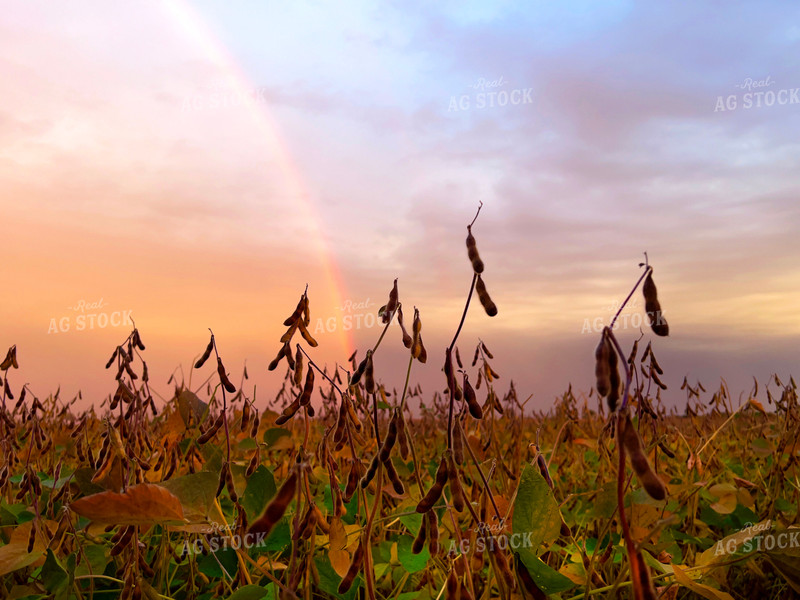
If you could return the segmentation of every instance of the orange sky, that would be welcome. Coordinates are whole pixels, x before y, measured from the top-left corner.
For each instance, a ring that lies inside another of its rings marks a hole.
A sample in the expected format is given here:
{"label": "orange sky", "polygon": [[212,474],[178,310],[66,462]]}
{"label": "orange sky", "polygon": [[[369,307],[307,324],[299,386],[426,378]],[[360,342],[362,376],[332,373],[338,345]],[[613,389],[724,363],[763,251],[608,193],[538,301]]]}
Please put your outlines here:
{"label": "orange sky", "polygon": [[[390,27],[371,10],[356,6],[331,14],[305,6],[241,8],[171,1],[163,4],[58,7],[28,2],[0,17],[0,221],[6,258],[0,301],[0,344],[17,344],[21,369],[10,380],[43,396],[57,389],[95,401],[114,390],[113,377],[102,365],[128,333],[125,327],[80,328],[76,306],[101,302],[102,319],[130,310],[141,331],[155,390],[168,396],[168,374],[201,352],[213,327],[224,360],[236,378],[246,360],[260,397],[274,393],[282,373],[266,373],[283,329],[281,325],[308,283],[320,363],[344,362],[352,348],[366,349],[380,335],[374,317],[396,276],[409,315],[420,306],[431,362],[413,372],[430,390],[443,385],[440,359],[459,319],[470,277],[463,237],[479,201],[486,205],[474,231],[487,266],[486,281],[501,313],[491,321],[475,304],[460,341],[467,356],[480,336],[494,350],[503,389],[510,379],[541,408],[571,382],[583,390],[592,384],[591,356],[598,332],[586,333],[587,323],[605,322],[636,279],[643,250],[648,250],[673,336],[654,345],[667,374],[670,402],[683,403],[678,388],[685,374],[712,386],[723,376],[738,390],[774,371],[788,377],[800,348],[800,270],[797,249],[796,160],[800,105],[718,114],[714,102],[751,78],[771,72],[775,90],[800,83],[785,59],[798,42],[779,6],[758,13],[759,35],[777,41],[769,47],[741,39],[749,15],[736,14],[706,30],[689,28],[693,7],[663,18],[644,9],[600,8],[593,23],[543,11],[517,14],[512,5],[429,8],[430,13],[399,12]],[[482,82],[532,91],[532,104],[478,109],[474,101]],[[402,386],[406,358],[394,327],[376,369],[389,386]],[[470,107],[454,115],[450,100],[467,94]],[[639,332],[624,325],[619,334],[627,346]],[[684,48],[660,41],[677,32],[685,38]],[[52,323],[70,323],[69,331],[52,331]]]}

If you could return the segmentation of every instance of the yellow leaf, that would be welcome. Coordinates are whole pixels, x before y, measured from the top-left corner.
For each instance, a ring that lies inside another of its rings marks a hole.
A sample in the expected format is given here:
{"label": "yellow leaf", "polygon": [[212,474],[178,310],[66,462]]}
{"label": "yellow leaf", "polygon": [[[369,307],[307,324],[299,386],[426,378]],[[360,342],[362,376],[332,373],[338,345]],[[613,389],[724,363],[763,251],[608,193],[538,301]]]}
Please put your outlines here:
{"label": "yellow leaf", "polygon": [[734,600],[731,595],[710,586],[698,583],[690,578],[682,569],[680,565],[672,565],[676,581],[682,586],[701,596],[710,600]]}
{"label": "yellow leaf", "polygon": [[330,525],[329,538],[329,546],[328,553],[331,564],[334,569],[340,577],[344,577],[348,570],[351,558],[346,549],[347,541],[347,537],[344,526],[339,517],[333,519]]}

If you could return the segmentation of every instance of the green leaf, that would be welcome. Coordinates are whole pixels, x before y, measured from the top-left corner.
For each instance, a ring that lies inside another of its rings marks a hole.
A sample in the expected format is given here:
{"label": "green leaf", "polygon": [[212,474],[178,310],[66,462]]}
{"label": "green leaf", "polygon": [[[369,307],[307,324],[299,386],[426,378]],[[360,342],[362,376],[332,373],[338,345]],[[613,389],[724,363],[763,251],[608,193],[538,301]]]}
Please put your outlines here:
{"label": "green leaf", "polygon": [[242,498],[242,504],[245,509],[250,523],[260,516],[268,503],[276,493],[277,489],[273,473],[263,465],[259,465],[247,482],[246,488]]}
{"label": "green leaf", "polygon": [[46,552],[46,558],[41,570],[41,583],[50,593],[57,594],[65,588],[68,581],[68,575],[55,556],[51,549],[48,548]]}
{"label": "green leaf", "polygon": [[218,475],[208,471],[203,471],[163,481],[159,485],[167,489],[179,499],[182,506],[190,511],[195,511],[207,517],[211,514],[214,503],[215,494],[218,483]]}
{"label": "green leaf", "polygon": [[260,600],[266,597],[268,593],[267,589],[261,586],[250,584],[252,585],[246,585],[236,590],[229,598],[229,600]]}
{"label": "green leaf", "polygon": [[271,428],[266,430],[263,436],[263,441],[270,447],[274,446],[281,437],[287,436],[291,437],[291,432],[284,428]]}
{"label": "green leaf", "polygon": [[539,547],[551,543],[557,539],[560,531],[561,518],[558,506],[545,480],[538,469],[528,464],[522,473],[513,512],[512,527],[513,533],[525,536],[529,535],[530,547],[534,556],[541,553]]}
{"label": "green leaf", "polygon": [[343,595],[338,593],[338,587],[342,578],[334,571],[326,552],[315,557],[315,564],[319,577],[319,585],[320,589],[335,598],[343,598],[346,600],[352,600],[356,596],[359,586],[359,579],[357,578],[347,593]]}
{"label": "green leaf", "polygon": [[538,587],[547,595],[558,593],[569,589],[575,586],[574,582],[565,576],[550,567],[528,549],[523,548],[518,551],[520,559],[528,571]]}
{"label": "green leaf", "polygon": [[232,578],[236,576],[238,569],[238,562],[236,552],[230,548],[225,549],[210,553],[198,559],[197,563],[199,571],[210,578],[219,579],[223,577]]}
{"label": "green leaf", "polygon": [[408,536],[403,536],[398,539],[398,559],[405,570],[410,574],[423,570],[426,566],[430,556],[427,544],[419,554],[413,554],[411,550],[414,541]]}
{"label": "green leaf", "polygon": [[82,551],[85,555],[85,559],[76,567],[75,574],[79,576],[93,574],[103,574],[109,561],[108,553],[109,549],[99,544],[84,544]]}

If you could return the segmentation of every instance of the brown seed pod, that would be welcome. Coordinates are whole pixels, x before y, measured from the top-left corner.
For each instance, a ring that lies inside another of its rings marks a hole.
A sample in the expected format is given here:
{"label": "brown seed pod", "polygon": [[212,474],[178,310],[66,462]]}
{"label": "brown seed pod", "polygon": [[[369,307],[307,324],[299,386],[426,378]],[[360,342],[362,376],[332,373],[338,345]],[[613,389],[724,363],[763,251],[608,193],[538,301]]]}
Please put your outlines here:
{"label": "brown seed pod", "polygon": [[453,506],[457,512],[462,512],[465,508],[466,502],[462,485],[461,484],[457,467],[451,454],[448,463],[448,477],[450,490],[452,498]]}
{"label": "brown seed pod", "polygon": [[367,350],[367,356],[361,361],[351,377],[350,384],[351,387],[356,385],[360,382],[361,378],[364,374],[370,359],[371,351]]}
{"label": "brown seed pod", "polygon": [[374,373],[373,356],[371,351],[367,351],[367,362],[364,373],[364,379],[366,392],[369,394],[375,393],[375,384]]}
{"label": "brown seed pod", "polygon": [[217,361],[218,361],[217,368],[219,377],[224,389],[230,393],[235,393],[236,389],[230,381],[227,375],[223,364],[220,358],[218,356]]}
{"label": "brown seed pod", "polygon": [[666,496],[666,489],[662,481],[652,469],[643,450],[641,440],[631,421],[629,413],[625,412],[624,416],[620,414],[617,421],[619,438],[630,456],[632,467],[642,485],[650,496],[656,500],[664,500]]}
{"label": "brown seed pod", "polygon": [[427,529],[428,545],[431,556],[434,556],[438,554],[440,549],[439,536],[439,530],[438,517],[436,511],[430,510],[425,514],[424,518],[427,522]]}
{"label": "brown seed pod", "polygon": [[444,452],[440,460],[440,463],[436,472],[434,483],[425,496],[421,499],[416,508],[416,512],[421,513],[427,513],[441,497],[444,486],[448,480],[448,467],[447,452]]}
{"label": "brown seed pod", "polygon": [[235,488],[231,470],[229,464],[225,470],[225,482],[230,498],[232,502],[237,503],[238,499],[238,496]]}
{"label": "brown seed pod", "polygon": [[373,458],[366,472],[360,481],[360,485],[362,489],[366,489],[370,482],[374,477],[377,471],[379,461],[377,453]]}
{"label": "brown seed pod", "polygon": [[390,421],[387,432],[379,453],[379,457],[380,461],[385,463],[390,460],[391,451],[397,439],[398,429],[397,423],[398,415],[397,409],[396,408]]}
{"label": "brown seed pod", "polygon": [[468,251],[468,256],[473,268],[474,272],[479,274],[484,271],[484,265],[479,255],[477,248],[476,241],[471,231],[471,226],[468,226],[468,235],[466,239],[466,244]]}
{"label": "brown seed pod", "polygon": [[398,495],[403,495],[405,492],[403,484],[398,475],[391,460],[388,460],[383,463],[386,469],[387,475],[389,479],[392,483],[394,490]]}
{"label": "brown seed pod", "polygon": [[463,433],[460,424],[460,419],[456,419],[453,428],[453,433],[452,437],[453,443],[453,460],[459,465],[463,464],[464,460],[464,442]]}
{"label": "brown seed pod", "polygon": [[306,377],[303,389],[301,394],[298,400],[301,406],[305,406],[309,405],[312,394],[313,393],[315,377],[314,370],[309,367]]}
{"label": "brown seed pod", "polygon": [[312,347],[317,347],[318,343],[311,335],[306,327],[302,321],[298,321],[298,325],[301,335],[306,342]]}
{"label": "brown seed pod", "polygon": [[505,555],[499,546],[499,544],[493,538],[490,542],[490,550],[494,565],[497,572],[504,582],[509,590],[514,591],[516,584],[516,580],[509,566]]}
{"label": "brown seed pod", "polygon": [[457,578],[455,569],[453,567],[450,571],[446,580],[446,593],[445,597],[449,600],[460,600],[460,596],[459,591],[460,586],[458,578]]}
{"label": "brown seed pod", "polygon": [[390,292],[389,296],[389,300],[385,307],[384,311],[382,315],[382,321],[384,324],[388,323],[392,315],[398,307],[398,294],[397,279],[395,279],[392,290]]}
{"label": "brown seed pod", "polygon": [[485,355],[490,359],[494,358],[493,354],[490,352],[488,348],[483,341],[480,341],[480,346]]}
{"label": "brown seed pod", "polygon": [[229,468],[229,465],[227,461],[223,461],[218,481],[218,486],[216,490],[215,497],[219,497],[222,491],[226,484],[226,472]]}
{"label": "brown seed pod", "polygon": [[657,295],[657,289],[652,278],[653,269],[651,267],[644,281],[642,290],[645,300],[645,309],[652,329],[655,334],[659,336],[668,336],[669,332],[668,324],[663,315],[661,307]]}
{"label": "brown seed pod", "polygon": [[[212,333],[211,338],[204,352],[195,364],[193,368],[198,369],[202,367],[210,356],[214,346],[214,337]],[[111,361],[109,361],[107,367],[110,366]],[[111,360],[114,358],[113,355]]]}
{"label": "brown seed pod", "polygon": [[401,329],[402,333],[402,340],[405,347],[410,349],[412,347],[413,339],[408,333],[404,325],[402,309],[402,305],[399,305],[397,311],[398,319],[398,323]]}
{"label": "brown seed pod", "polygon": [[308,309],[308,300],[305,292],[301,297],[293,313],[285,320],[283,324],[288,327],[298,320]]}
{"label": "brown seed pod", "polygon": [[260,446],[257,446],[249,463],[245,473],[246,478],[250,478],[253,474],[257,468],[260,463]]}
{"label": "brown seed pod", "polygon": [[242,415],[240,423],[240,431],[242,432],[246,431],[250,422],[251,412],[251,407],[249,402],[245,399],[243,404]]}
{"label": "brown seed pod", "polygon": [[479,357],[480,349],[480,345],[476,346],[476,347],[472,363],[473,368],[477,363]]}
{"label": "brown seed pod", "polygon": [[611,389],[609,357],[613,350],[610,342],[604,329],[599,343],[595,351],[596,365],[595,369],[596,377],[596,388],[600,397],[606,397]]}
{"label": "brown seed pod", "polygon": [[106,369],[110,368],[118,354],[120,348],[121,347],[117,346],[112,354],[110,358],[107,362],[105,366]]}
{"label": "brown seed pod", "polygon": [[274,371],[277,367],[283,357],[287,355],[287,351],[290,355],[290,349],[288,343],[285,343],[281,348],[278,353],[276,357],[269,363],[268,368],[269,371]]}
{"label": "brown seed pod", "polygon": [[[302,380],[303,372],[303,355],[298,344],[296,352],[294,374],[293,379],[295,386],[299,386]],[[309,372],[311,371],[311,367],[309,365]]]}
{"label": "brown seed pod", "polygon": [[413,542],[412,547],[412,554],[419,554],[424,547],[427,537],[427,533],[428,523],[427,518],[423,518],[421,524],[419,531]]}
{"label": "brown seed pod", "polygon": [[635,341],[630,354],[627,363],[632,366],[634,362],[638,351],[638,344],[639,340],[635,340]]}
{"label": "brown seed pod", "polygon": [[339,594],[344,594],[349,590],[353,583],[355,578],[360,570],[364,559],[364,552],[363,541],[360,541],[358,546],[354,554],[350,565],[347,572],[341,581],[338,588]]}
{"label": "brown seed pod", "polygon": [[515,569],[522,588],[536,600],[546,600],[547,596],[538,586],[533,579],[520,557],[518,553],[515,553]]}
{"label": "brown seed pod", "polygon": [[410,452],[408,436],[406,429],[406,423],[402,411],[398,410],[397,433],[397,442],[399,446],[400,454],[401,458],[405,461],[407,460]]}
{"label": "brown seed pod", "polygon": [[483,415],[482,409],[477,399],[476,393],[469,382],[468,376],[464,372],[463,383],[464,398],[468,406],[470,414],[476,419],[481,419]]}
{"label": "brown seed pod", "polygon": [[478,274],[475,288],[480,302],[488,316],[493,317],[497,315],[498,311],[497,307],[489,295],[482,277]]}
{"label": "brown seed pod", "polygon": [[248,533],[259,533],[264,532],[265,538],[277,522],[281,519],[288,507],[295,493],[298,479],[297,470],[293,469],[274,497],[267,506],[262,516],[250,525]]}
{"label": "brown seed pod", "polygon": [[361,467],[360,461],[356,460],[353,460],[345,489],[343,498],[345,502],[349,503],[358,485]]}
{"label": "brown seed pod", "polygon": [[250,435],[251,438],[255,438],[257,437],[260,425],[260,415],[258,411],[256,411],[251,430]]}
{"label": "brown seed pod", "polygon": [[608,355],[609,391],[607,401],[609,409],[612,413],[616,411],[618,401],[620,396],[620,385],[621,383],[618,365],[618,356],[614,345],[608,340],[609,347],[610,351]]}
{"label": "brown seed pod", "polygon": [[420,349],[419,354],[417,357],[420,363],[425,364],[427,361],[427,352],[424,345],[421,334],[418,339]]}

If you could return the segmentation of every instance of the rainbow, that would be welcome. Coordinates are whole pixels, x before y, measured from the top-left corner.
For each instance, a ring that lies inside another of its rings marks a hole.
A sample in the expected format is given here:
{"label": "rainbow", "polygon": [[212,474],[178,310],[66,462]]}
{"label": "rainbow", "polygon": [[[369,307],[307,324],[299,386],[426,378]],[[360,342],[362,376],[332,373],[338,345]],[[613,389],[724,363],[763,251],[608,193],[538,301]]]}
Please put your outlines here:
{"label": "rainbow", "polygon": [[[324,235],[319,214],[311,198],[311,193],[280,134],[279,128],[265,103],[245,103],[275,158],[291,194],[295,197],[306,221],[312,225],[315,236],[311,241],[324,269],[330,294],[336,306],[342,306],[346,293],[346,287],[333,254]],[[254,87],[242,68],[208,27],[199,13],[185,0],[166,0],[159,4],[189,42],[199,49],[219,70],[224,76],[228,85],[236,91],[245,94]],[[349,356],[355,348],[351,329],[347,331],[338,327],[338,338],[345,356]]]}

